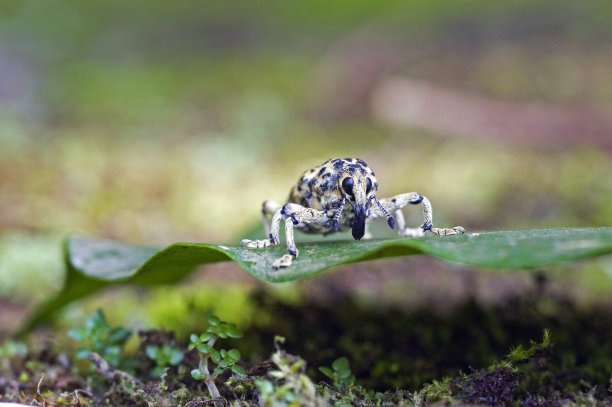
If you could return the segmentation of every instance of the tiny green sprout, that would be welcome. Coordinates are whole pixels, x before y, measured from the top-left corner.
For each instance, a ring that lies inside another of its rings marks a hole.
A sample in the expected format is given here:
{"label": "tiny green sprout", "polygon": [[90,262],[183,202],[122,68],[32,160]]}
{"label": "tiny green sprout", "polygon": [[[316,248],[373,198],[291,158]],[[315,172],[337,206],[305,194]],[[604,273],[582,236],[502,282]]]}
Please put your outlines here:
{"label": "tiny green sprout", "polygon": [[322,400],[317,400],[316,387],[310,379],[305,373],[306,363],[301,358],[290,355],[280,348],[280,342],[276,337],[275,340],[276,351],[272,354],[271,359],[278,369],[267,372],[268,378],[255,379],[255,384],[260,394],[260,405],[264,407],[282,407],[323,405]]}
{"label": "tiny green sprout", "polygon": [[319,371],[321,371],[324,375],[333,380],[333,385],[336,387],[345,386],[349,386],[354,384],[356,378],[352,373],[350,368],[348,359],[346,357],[342,357],[335,360],[332,364],[332,368],[324,367],[319,367]]}
{"label": "tiny green sprout", "polygon": [[111,327],[107,321],[102,311],[98,308],[91,316],[87,317],[83,326],[77,327],[69,330],[67,334],[70,338],[83,343],[83,346],[78,349],[76,355],[76,359],[88,359],[92,352],[96,352],[113,367],[119,368],[121,364],[120,354],[131,335],[130,331],[122,327]]}
{"label": "tiny green sprout", "polygon": [[[213,347],[218,338],[240,338],[243,334],[234,324],[222,321],[217,317],[212,315],[207,318],[210,325],[201,335],[191,334],[190,339],[189,350],[196,349],[200,354],[199,368],[191,370],[191,374],[194,379],[204,381],[212,398],[219,398],[220,394],[214,382],[217,377],[229,369],[233,373],[237,375],[246,375],[245,370],[237,363],[241,357],[240,352],[236,349],[225,350],[225,349],[218,350]],[[216,365],[212,371],[209,370],[208,362],[209,358]]]}
{"label": "tiny green sprout", "polygon": [[160,378],[167,367],[177,365],[183,360],[184,356],[182,351],[169,344],[164,344],[163,346],[149,345],[145,348],[145,352],[148,357],[156,363],[156,367],[151,372],[151,376],[154,378]]}

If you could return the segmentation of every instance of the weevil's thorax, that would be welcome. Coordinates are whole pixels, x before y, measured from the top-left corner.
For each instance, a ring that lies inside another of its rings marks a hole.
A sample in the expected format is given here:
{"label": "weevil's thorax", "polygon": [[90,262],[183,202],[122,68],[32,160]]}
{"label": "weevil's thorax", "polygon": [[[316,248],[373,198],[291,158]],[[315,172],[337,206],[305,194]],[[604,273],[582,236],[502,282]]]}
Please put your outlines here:
{"label": "weevil's thorax", "polygon": [[[330,159],[323,164],[307,171],[302,175],[290,193],[288,201],[318,210],[333,211],[339,208],[345,198],[355,204],[355,199],[362,200],[367,204],[371,195],[377,191],[378,184],[373,172],[364,161],[357,159]],[[341,226],[350,227],[352,220],[353,208],[350,202],[346,202],[340,221]],[[350,195],[343,187],[343,183],[348,178],[352,178],[352,188]]]}

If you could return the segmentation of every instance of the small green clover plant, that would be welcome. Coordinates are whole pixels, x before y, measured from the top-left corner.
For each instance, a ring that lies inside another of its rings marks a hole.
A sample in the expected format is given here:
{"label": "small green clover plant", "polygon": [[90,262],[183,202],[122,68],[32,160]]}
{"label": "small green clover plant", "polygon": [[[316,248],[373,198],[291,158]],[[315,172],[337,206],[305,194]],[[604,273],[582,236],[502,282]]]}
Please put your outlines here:
{"label": "small green clover plant", "polygon": [[70,338],[83,343],[83,346],[78,349],[76,355],[76,359],[88,359],[93,351],[98,354],[111,365],[116,368],[123,367],[120,355],[126,343],[131,335],[130,331],[122,327],[111,327],[107,321],[102,311],[98,309],[91,316],[87,317],[83,326],[77,327],[69,330],[67,334]]}
{"label": "small green clover plant", "polygon": [[317,368],[326,376],[333,380],[334,387],[347,386],[353,385],[356,379],[350,368],[348,359],[346,357],[342,357],[335,360],[332,364],[332,368],[324,367]]}
{"label": "small green clover plant", "polygon": [[[240,375],[246,375],[245,370],[237,363],[241,357],[240,352],[236,349],[225,350],[225,349],[218,350],[213,347],[218,338],[240,338],[243,334],[234,324],[222,321],[213,314],[207,318],[210,325],[202,335],[193,334],[189,337],[191,342],[188,348],[190,350],[197,349],[200,354],[199,368],[191,370],[191,374],[194,379],[204,381],[212,398],[219,398],[220,394],[215,384],[215,379],[226,370],[229,369],[235,374]],[[210,372],[208,364],[209,359],[217,366]]]}
{"label": "small green clover plant", "polygon": [[183,360],[184,356],[182,351],[169,344],[164,344],[163,346],[149,345],[145,348],[145,352],[148,357],[156,363],[156,367],[151,372],[151,376],[154,378],[160,378],[167,367],[177,365]]}

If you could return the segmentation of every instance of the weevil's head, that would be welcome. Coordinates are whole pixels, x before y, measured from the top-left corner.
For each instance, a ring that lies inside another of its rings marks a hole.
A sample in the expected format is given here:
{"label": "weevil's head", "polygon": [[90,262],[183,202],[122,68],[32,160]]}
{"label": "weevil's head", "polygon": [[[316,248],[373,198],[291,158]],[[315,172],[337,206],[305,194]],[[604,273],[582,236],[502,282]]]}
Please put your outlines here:
{"label": "weevil's head", "polygon": [[338,181],[338,187],[345,199],[349,201],[355,214],[352,229],[352,235],[357,240],[361,239],[365,233],[366,214],[373,197],[378,188],[378,184],[371,169],[362,160],[356,159],[345,159],[342,171]]}

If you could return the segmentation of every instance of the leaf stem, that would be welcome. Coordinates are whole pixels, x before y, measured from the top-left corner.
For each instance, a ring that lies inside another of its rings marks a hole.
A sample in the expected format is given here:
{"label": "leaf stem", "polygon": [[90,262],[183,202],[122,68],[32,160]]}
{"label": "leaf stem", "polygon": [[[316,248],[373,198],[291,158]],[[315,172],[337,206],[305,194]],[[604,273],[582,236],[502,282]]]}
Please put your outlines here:
{"label": "leaf stem", "polygon": [[[208,369],[208,354],[204,355],[205,354],[200,353],[200,359],[199,368],[203,373],[205,377],[206,377],[204,381],[207,387],[210,394],[213,399],[220,398],[220,394],[214,382],[216,375],[211,374]],[[217,338],[217,335],[213,335],[206,344],[212,347]]]}

